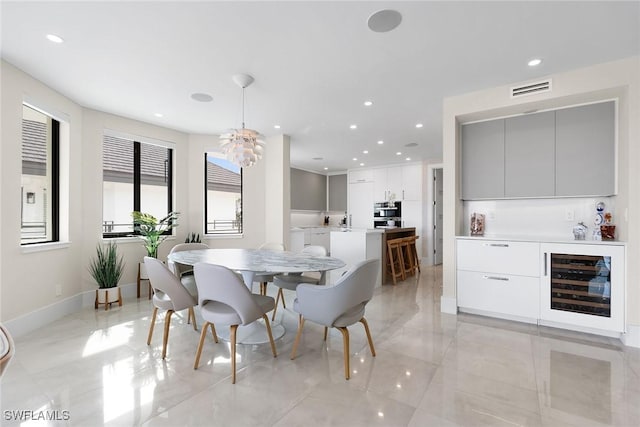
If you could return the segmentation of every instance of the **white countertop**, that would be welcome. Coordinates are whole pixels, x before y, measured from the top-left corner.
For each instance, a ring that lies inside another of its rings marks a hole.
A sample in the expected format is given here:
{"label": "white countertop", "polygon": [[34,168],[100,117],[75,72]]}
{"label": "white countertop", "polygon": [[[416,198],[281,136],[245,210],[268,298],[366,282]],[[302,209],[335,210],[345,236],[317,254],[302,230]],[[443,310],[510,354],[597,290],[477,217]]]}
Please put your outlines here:
{"label": "white countertop", "polygon": [[457,239],[480,240],[489,240],[493,241],[497,240],[504,241],[540,242],[553,243],[591,244],[598,245],[616,245],[625,246],[627,242],[616,240],[605,240],[601,241],[597,240],[576,240],[567,236],[541,236],[519,235],[486,235],[484,236],[456,236]]}

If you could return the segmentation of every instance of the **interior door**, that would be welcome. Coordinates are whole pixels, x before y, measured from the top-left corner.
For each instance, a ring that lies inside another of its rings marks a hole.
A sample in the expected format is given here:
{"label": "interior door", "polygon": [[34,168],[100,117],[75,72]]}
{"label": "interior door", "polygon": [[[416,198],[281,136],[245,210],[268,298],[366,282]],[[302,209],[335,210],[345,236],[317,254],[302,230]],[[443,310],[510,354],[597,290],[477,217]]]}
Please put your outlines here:
{"label": "interior door", "polygon": [[443,168],[434,169],[433,181],[434,189],[433,187],[434,203],[433,209],[434,245],[434,265],[442,264],[443,238],[443,229],[442,225],[443,217]]}

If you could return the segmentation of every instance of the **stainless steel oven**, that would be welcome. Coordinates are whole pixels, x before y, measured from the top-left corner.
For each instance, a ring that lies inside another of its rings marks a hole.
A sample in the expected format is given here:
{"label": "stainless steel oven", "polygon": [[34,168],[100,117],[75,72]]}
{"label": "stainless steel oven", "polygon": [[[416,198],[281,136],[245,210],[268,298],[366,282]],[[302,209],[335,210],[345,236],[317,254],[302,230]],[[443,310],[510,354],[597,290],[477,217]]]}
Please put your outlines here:
{"label": "stainless steel oven", "polygon": [[373,217],[374,228],[382,228],[401,227],[402,223],[402,215],[401,202],[395,202],[392,204],[388,202],[378,202],[374,204],[374,219]]}

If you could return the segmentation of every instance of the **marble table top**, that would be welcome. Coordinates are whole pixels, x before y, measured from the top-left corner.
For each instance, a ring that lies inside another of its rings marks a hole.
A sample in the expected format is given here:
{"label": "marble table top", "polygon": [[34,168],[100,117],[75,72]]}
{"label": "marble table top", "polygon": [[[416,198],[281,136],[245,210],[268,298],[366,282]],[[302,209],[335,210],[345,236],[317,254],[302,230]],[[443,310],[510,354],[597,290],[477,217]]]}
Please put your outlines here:
{"label": "marble table top", "polygon": [[344,267],[345,263],[339,259],[325,256],[312,256],[308,254],[260,249],[203,249],[197,250],[175,252],[169,255],[169,260],[183,264],[190,265],[200,262],[221,265],[235,271],[249,271],[257,273],[289,273],[332,270]]}

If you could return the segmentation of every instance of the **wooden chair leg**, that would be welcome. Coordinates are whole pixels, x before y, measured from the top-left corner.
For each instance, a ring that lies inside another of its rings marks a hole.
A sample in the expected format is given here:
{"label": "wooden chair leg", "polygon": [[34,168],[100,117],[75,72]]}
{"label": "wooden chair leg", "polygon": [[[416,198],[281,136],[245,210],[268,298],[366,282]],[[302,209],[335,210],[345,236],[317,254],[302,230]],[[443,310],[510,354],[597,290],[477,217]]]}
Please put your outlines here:
{"label": "wooden chair leg", "polygon": [[347,327],[340,327],[336,329],[339,329],[343,335],[344,358],[345,379],[348,380],[350,379],[350,370],[349,361],[350,357],[349,348],[349,333]]}
{"label": "wooden chair leg", "polygon": [[264,319],[268,335],[270,342],[271,347],[273,356],[277,357],[276,349],[274,340],[272,334],[272,332],[269,320],[267,315],[263,313],[263,319]]}
{"label": "wooden chair leg", "polygon": [[236,336],[238,325],[230,325],[231,351],[231,357],[232,367],[231,365],[232,373],[232,384],[235,384],[236,380]]}
{"label": "wooden chair leg", "polygon": [[140,289],[141,283],[140,285],[141,277],[141,265],[142,264],[138,263],[137,280],[137,298],[140,298]]}
{"label": "wooden chair leg", "polygon": [[217,343],[219,342],[215,327],[213,323],[209,323],[211,328],[212,335],[215,343]]}
{"label": "wooden chair leg", "polygon": [[207,331],[207,329],[210,323],[209,322],[205,322],[200,335],[199,343],[197,348],[196,355],[194,363],[194,369],[198,368],[202,350],[205,338]]}
{"label": "wooden chair leg", "polygon": [[191,319],[193,322],[193,327],[197,332],[197,326],[196,321],[194,308],[192,307],[191,306],[188,310],[188,323],[189,323]]}
{"label": "wooden chair leg", "polygon": [[327,339],[328,329],[329,328],[325,326],[324,329],[324,336],[323,338],[325,342]]}
{"label": "wooden chair leg", "polygon": [[272,316],[272,321],[276,320],[275,319],[275,316],[277,311],[278,305],[279,300],[282,298],[284,305],[284,298],[282,288],[279,288],[275,302],[275,304]]}
{"label": "wooden chair leg", "polygon": [[158,309],[157,307],[154,307],[154,310],[153,310],[151,322],[149,332],[148,334],[147,345],[150,345],[154,329],[155,322]]}
{"label": "wooden chair leg", "polygon": [[304,324],[304,319],[301,315],[299,318],[299,325],[295,340],[292,347],[292,350],[290,358],[291,360],[295,359],[297,349],[301,336]]}
{"label": "wooden chair leg", "polygon": [[168,310],[166,313],[165,317],[165,321],[163,338],[163,342],[162,359],[165,359],[166,355],[167,348],[169,335],[170,324],[170,320],[172,315],[174,312],[173,310]]}
{"label": "wooden chair leg", "polygon": [[261,282],[261,284],[260,291],[263,296],[267,294],[267,288],[268,282]]}
{"label": "wooden chair leg", "polygon": [[369,328],[368,323],[364,317],[359,321],[363,324],[366,333],[370,349],[373,357],[377,356],[376,355],[375,350],[370,332]]}

